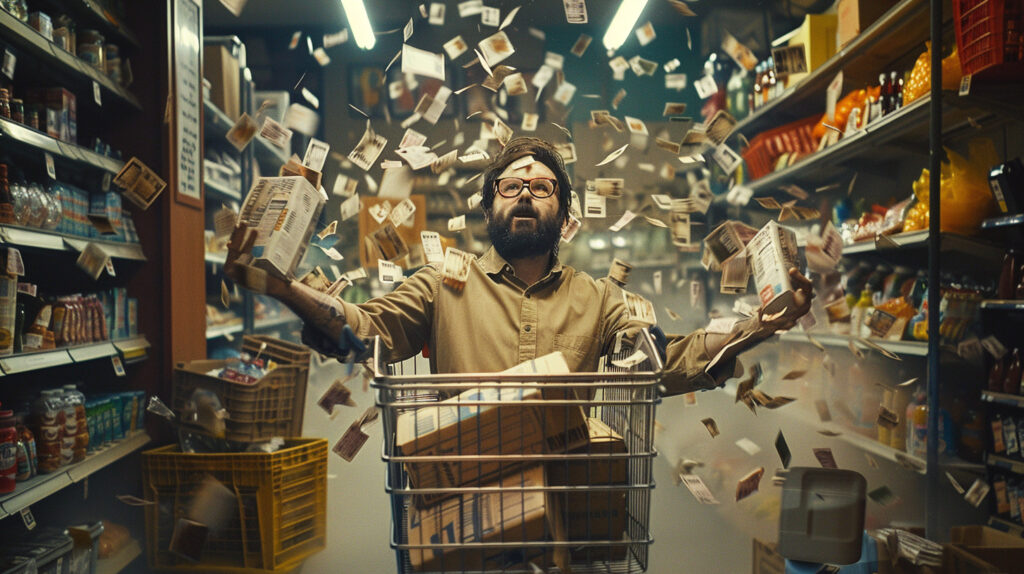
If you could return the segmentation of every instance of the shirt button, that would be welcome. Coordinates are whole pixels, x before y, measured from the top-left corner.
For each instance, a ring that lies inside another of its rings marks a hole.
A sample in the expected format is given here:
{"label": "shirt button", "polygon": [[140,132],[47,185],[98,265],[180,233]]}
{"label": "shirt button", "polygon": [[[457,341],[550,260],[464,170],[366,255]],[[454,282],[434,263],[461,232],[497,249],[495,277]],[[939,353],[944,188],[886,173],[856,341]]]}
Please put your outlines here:
{"label": "shirt button", "polygon": [[525,331],[528,332],[532,331],[531,330],[531,326],[530,325],[526,325],[525,327]]}

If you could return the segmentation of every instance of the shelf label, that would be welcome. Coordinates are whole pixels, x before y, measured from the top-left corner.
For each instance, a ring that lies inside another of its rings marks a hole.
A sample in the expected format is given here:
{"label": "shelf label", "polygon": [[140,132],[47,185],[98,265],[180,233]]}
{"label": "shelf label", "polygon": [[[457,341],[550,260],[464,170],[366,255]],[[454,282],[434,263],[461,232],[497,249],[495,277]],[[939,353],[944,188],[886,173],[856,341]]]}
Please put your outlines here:
{"label": "shelf label", "polygon": [[5,49],[3,58],[2,73],[12,80],[15,68],[17,57],[9,50]]}
{"label": "shelf label", "polygon": [[111,258],[107,258],[105,265],[105,268],[108,274],[113,277],[117,275]]}
{"label": "shelf label", "polygon": [[117,354],[117,350],[111,343],[107,342],[80,348],[73,348],[68,350],[74,362],[82,362],[104,357],[112,356]]}
{"label": "shelf label", "polygon": [[115,355],[111,357],[111,361],[116,375],[120,377],[126,376],[126,374],[124,366],[120,356]]}
{"label": "shelf label", "polygon": [[101,91],[100,86],[98,82],[94,80],[92,83],[93,89],[93,93],[94,99],[97,105],[102,107]]}
{"label": "shelf label", "polygon": [[972,80],[972,74],[966,74],[962,76],[959,88],[958,95],[962,97],[968,95],[970,91]]}
{"label": "shelf label", "polygon": [[53,156],[48,152],[44,152],[44,156],[45,160],[47,175],[52,179],[56,180],[55,167]]}
{"label": "shelf label", "polygon": [[27,530],[32,531],[36,526],[36,522],[30,508],[26,507],[21,510],[20,513],[23,523]]}
{"label": "shelf label", "polygon": [[0,361],[0,365],[7,374],[37,370],[67,364],[71,362],[71,358],[65,350],[45,352],[7,358]]}

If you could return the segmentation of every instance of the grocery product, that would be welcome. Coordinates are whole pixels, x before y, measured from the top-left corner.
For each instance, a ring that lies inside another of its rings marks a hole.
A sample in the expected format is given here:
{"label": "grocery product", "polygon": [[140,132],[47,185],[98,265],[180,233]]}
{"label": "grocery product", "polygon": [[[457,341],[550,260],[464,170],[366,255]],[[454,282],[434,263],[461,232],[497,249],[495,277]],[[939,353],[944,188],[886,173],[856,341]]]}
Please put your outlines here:
{"label": "grocery product", "polygon": [[0,409],[0,493],[8,493],[13,492],[16,486],[17,464],[17,452],[18,434],[15,428],[16,424],[13,411]]}

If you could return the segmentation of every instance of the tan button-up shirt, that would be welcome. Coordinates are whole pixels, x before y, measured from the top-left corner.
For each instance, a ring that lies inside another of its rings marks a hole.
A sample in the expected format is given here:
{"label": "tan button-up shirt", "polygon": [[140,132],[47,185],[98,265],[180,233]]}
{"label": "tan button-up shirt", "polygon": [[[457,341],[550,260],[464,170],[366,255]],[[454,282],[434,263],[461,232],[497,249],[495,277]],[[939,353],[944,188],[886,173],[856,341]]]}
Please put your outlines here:
{"label": "tan button-up shirt", "polygon": [[[606,278],[597,280],[557,261],[541,280],[530,286],[515,276],[513,269],[493,248],[473,262],[465,288],[459,292],[443,284],[440,271],[431,265],[421,268],[389,294],[358,304],[345,303],[346,320],[359,337],[368,338],[379,335],[389,352],[388,363],[414,356],[427,346],[432,373],[498,372],[554,351],[561,351],[573,372],[597,372],[599,357],[610,352],[619,331],[627,338],[646,324],[629,318],[621,289]],[[684,336],[668,335],[666,368],[662,381],[669,395],[714,387],[734,372],[731,360],[707,372],[710,358],[705,348],[703,329]]]}

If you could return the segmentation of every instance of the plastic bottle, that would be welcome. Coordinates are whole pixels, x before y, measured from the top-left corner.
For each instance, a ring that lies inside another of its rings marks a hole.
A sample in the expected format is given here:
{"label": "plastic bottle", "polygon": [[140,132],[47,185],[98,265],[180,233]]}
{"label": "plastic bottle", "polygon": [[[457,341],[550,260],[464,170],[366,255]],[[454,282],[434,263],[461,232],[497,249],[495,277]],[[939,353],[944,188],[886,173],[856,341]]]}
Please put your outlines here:
{"label": "plastic bottle", "polygon": [[58,402],[63,412],[63,419],[64,423],[61,438],[61,464],[66,465],[71,464],[74,459],[74,450],[77,431],[77,416],[74,405],[68,400],[63,389],[53,389],[54,396],[54,400]]}
{"label": "plastic bottle", "polygon": [[17,464],[17,447],[18,437],[13,410],[0,410],[0,494],[13,492],[16,486]]}
{"label": "plastic bottle", "polygon": [[[877,424],[877,438],[878,442],[885,445],[889,445],[891,443],[892,429],[882,424]],[[887,388],[883,390],[881,405],[886,408],[892,410],[894,402],[894,390]]]}
{"label": "plastic bottle", "polygon": [[983,413],[974,409],[968,409],[965,414],[963,423],[961,429],[958,452],[960,457],[971,462],[979,462],[983,460],[985,445],[984,437],[985,427],[985,418]]}
{"label": "plastic bottle", "polygon": [[919,389],[915,392],[913,401],[908,406],[906,414],[907,428],[907,453],[919,457],[927,456],[927,426],[928,408],[925,393]]}
{"label": "plastic bottle", "polygon": [[1002,387],[1002,392],[1010,394],[1017,394],[1020,389],[1020,384],[1022,368],[1020,349],[1014,348],[1011,354],[1011,357],[1006,370]]}
{"label": "plastic bottle", "polygon": [[[77,390],[76,384],[68,384],[63,386],[65,401],[71,404],[74,410],[75,431],[73,435],[75,438],[73,454],[73,461],[79,462],[85,459],[89,441],[88,424],[86,419],[85,402],[85,395]],[[70,429],[70,424],[66,426]]]}
{"label": "plastic bottle", "polygon": [[872,298],[872,291],[866,287],[861,293],[860,297],[851,309],[851,335],[854,336],[866,337],[870,333],[870,329],[866,326],[866,321],[873,309]]}
{"label": "plastic bottle", "polygon": [[1014,249],[1009,249],[1004,256],[999,279],[997,291],[997,299],[1013,299],[1018,281],[1016,280],[1018,267],[1022,261],[1019,260],[1019,252]]}
{"label": "plastic bottle", "polygon": [[988,390],[995,392],[1003,392],[1003,385],[1006,377],[1007,365],[1006,365],[1005,357],[1002,359],[996,359],[989,372],[988,385]]}
{"label": "plastic bottle", "polygon": [[33,404],[33,426],[37,440],[38,462],[38,472],[42,474],[54,472],[61,467],[61,452],[64,427],[65,423],[63,406],[52,390],[44,390],[41,395]]}
{"label": "plastic bottle", "polygon": [[[25,424],[26,418],[24,414],[17,417],[17,422],[16,429],[18,433],[19,444],[18,463],[18,473],[16,479],[19,481],[27,480],[35,476],[38,472],[37,450],[34,435]],[[24,459],[22,459],[22,453],[21,449],[24,449]]]}

